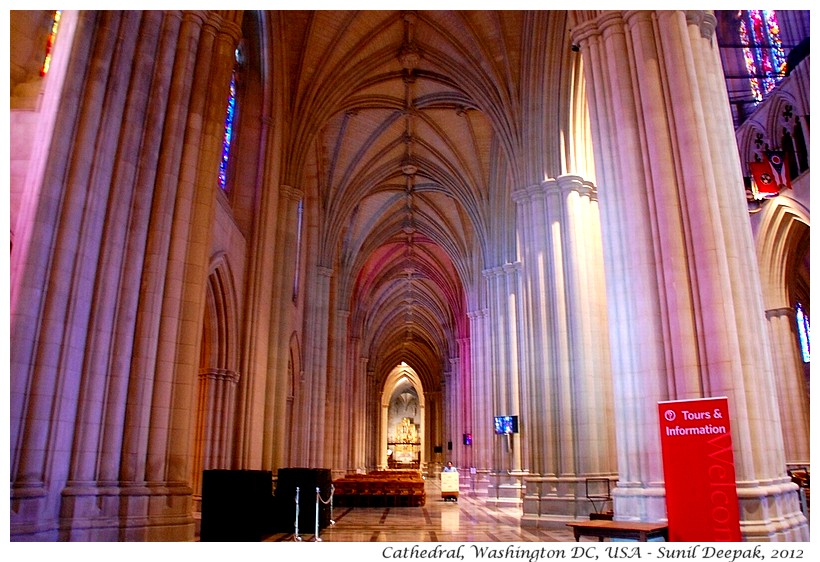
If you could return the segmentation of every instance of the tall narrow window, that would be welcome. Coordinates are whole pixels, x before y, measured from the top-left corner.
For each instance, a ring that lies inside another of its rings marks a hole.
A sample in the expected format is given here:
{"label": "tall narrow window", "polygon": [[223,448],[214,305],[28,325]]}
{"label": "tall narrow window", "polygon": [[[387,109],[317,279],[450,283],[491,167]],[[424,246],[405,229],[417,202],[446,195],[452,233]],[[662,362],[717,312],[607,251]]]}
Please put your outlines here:
{"label": "tall narrow window", "polygon": [[780,36],[780,31],[775,10],[749,10],[739,12],[739,34],[743,50],[744,59],[747,71],[750,77],[750,85],[752,96],[756,102],[760,102],[776,85],[785,74],[786,66],[786,58]]}
{"label": "tall narrow window", "polygon": [[47,38],[46,51],[40,73],[41,76],[46,76],[50,67],[53,47],[55,42],[58,30],[62,12],[61,10],[56,10],[54,13],[50,30]]}
{"label": "tall narrow window", "polygon": [[799,303],[795,306],[796,312],[796,317],[798,328],[798,332],[803,361],[806,363],[810,363],[810,326],[808,316],[804,313],[802,305]]}
{"label": "tall narrow window", "polygon": [[301,259],[302,235],[303,211],[303,201],[301,198],[297,204],[296,213],[296,218],[297,222],[296,227],[296,249],[295,266],[293,286],[293,301],[295,302],[298,298],[300,279],[299,275]]}
{"label": "tall narrow window", "polygon": [[237,69],[241,56],[239,48],[235,49],[235,64],[232,72],[227,103],[222,149],[218,179],[219,186],[223,191],[227,190],[227,178],[229,166],[231,142],[232,142],[234,124],[236,109],[236,89]]}
{"label": "tall narrow window", "polygon": [[233,128],[236,105],[236,73],[235,69],[232,73],[226,113],[222,149],[218,179],[219,186],[222,190],[226,190],[227,180],[228,165],[230,157],[230,150],[233,133]]}

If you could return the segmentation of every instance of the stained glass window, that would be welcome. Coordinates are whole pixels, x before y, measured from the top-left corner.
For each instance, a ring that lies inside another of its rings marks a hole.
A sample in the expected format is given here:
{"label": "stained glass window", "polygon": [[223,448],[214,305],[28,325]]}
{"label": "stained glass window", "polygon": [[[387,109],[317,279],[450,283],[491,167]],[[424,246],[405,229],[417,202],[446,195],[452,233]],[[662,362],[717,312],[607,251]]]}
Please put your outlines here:
{"label": "stained glass window", "polygon": [[42,76],[46,76],[50,67],[53,47],[55,42],[58,30],[62,12],[60,9],[54,12],[50,30],[48,36],[46,46],[46,52],[40,74]]}
{"label": "stained glass window", "polygon": [[236,106],[236,69],[232,73],[229,90],[226,113],[221,157],[218,178],[219,187],[226,191],[228,166],[230,155],[230,150],[233,134],[233,129]]}
{"label": "stained glass window", "polygon": [[795,306],[796,312],[796,317],[798,328],[798,332],[803,360],[806,364],[810,362],[810,326],[808,316],[804,313],[802,305],[799,303]]}
{"label": "stained glass window", "polygon": [[786,58],[780,37],[780,30],[775,11],[771,10],[750,10],[740,12],[739,25],[739,32],[746,68],[749,75],[751,92],[755,101],[759,102],[771,91],[785,74],[786,64]]}

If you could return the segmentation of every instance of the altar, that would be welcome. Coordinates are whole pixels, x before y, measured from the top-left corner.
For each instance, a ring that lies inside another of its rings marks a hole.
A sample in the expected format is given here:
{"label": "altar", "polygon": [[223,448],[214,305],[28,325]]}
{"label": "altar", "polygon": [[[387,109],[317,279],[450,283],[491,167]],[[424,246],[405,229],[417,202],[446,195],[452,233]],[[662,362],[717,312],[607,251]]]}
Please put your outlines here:
{"label": "altar", "polygon": [[388,457],[387,455],[388,468],[397,469],[420,469],[421,445],[416,425],[412,423],[411,418],[404,417],[397,426],[395,432],[389,437],[391,438],[388,442]]}

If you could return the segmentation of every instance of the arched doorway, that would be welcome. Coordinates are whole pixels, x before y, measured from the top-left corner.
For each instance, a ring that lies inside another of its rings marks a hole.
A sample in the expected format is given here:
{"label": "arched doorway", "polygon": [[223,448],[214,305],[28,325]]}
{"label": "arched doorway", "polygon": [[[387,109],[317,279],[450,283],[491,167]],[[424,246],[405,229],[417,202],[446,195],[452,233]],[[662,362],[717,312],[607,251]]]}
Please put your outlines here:
{"label": "arched doorway", "polygon": [[770,347],[778,383],[776,387],[780,411],[787,466],[804,466],[810,463],[810,420],[809,363],[802,353],[796,318],[798,305],[802,314],[810,315],[809,267],[810,225],[808,211],[799,201],[788,196],[782,195],[767,202],[765,208],[757,217],[756,239],[765,307],[770,339]]}
{"label": "arched doorway", "polygon": [[228,469],[231,464],[231,452],[233,448],[236,395],[239,383],[237,342],[237,316],[233,281],[225,257],[221,256],[216,260],[208,279],[200,358],[200,367],[197,385],[194,443],[191,474],[195,512],[200,510],[203,471],[210,469]]}
{"label": "arched doorway", "polygon": [[377,456],[380,468],[407,469],[425,469],[426,461],[424,452],[425,436],[425,402],[424,391],[419,377],[413,368],[403,362],[394,368],[385,381],[381,397],[379,450]]}

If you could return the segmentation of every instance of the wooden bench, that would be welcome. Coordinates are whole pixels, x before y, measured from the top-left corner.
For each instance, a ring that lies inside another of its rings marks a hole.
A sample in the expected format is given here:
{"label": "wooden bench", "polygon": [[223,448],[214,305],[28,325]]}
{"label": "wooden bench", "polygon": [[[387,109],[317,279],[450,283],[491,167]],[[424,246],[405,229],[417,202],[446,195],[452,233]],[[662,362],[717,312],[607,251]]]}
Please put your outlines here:
{"label": "wooden bench", "polygon": [[598,537],[599,541],[609,538],[631,539],[645,542],[650,539],[660,537],[668,542],[668,525],[664,523],[655,523],[620,521],[602,520],[579,521],[566,524],[573,529],[575,541],[579,542],[581,536],[587,536]]}

